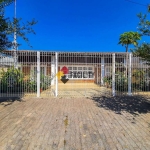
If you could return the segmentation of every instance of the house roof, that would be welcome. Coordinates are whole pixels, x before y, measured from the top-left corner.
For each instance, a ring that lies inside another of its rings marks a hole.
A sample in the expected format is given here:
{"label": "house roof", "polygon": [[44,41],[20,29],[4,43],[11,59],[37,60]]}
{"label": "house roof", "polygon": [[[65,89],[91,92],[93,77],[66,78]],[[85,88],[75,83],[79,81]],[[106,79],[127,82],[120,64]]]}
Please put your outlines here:
{"label": "house roof", "polygon": [[10,64],[14,63],[14,58],[12,56],[0,55],[0,64],[3,65],[12,65]]}

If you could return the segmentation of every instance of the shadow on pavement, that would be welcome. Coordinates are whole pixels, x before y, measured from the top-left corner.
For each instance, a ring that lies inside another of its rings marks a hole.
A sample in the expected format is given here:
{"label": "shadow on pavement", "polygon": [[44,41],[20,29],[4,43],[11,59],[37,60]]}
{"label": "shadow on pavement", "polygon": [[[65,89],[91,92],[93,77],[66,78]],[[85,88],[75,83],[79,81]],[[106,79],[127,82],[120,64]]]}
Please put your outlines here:
{"label": "shadow on pavement", "polygon": [[16,101],[20,101],[19,102],[23,101],[22,98],[23,97],[0,97],[0,105],[7,106],[12,104]]}
{"label": "shadow on pavement", "polygon": [[142,113],[149,113],[150,111],[150,102],[147,98],[140,96],[121,96],[111,97],[104,96],[100,97],[93,97],[92,100],[94,100],[99,108],[100,107],[101,107],[105,109],[114,111],[116,113],[121,114],[122,111],[124,111],[128,112],[133,115],[137,115]]}

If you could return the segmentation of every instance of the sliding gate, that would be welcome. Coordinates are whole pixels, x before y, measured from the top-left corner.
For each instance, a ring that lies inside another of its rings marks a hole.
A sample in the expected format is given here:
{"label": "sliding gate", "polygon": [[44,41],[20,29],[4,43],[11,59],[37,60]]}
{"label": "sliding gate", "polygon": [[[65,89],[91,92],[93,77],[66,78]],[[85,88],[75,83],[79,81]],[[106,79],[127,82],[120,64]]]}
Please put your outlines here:
{"label": "sliding gate", "polygon": [[138,57],[134,56],[130,53],[128,55],[125,53],[90,53],[56,52],[47,52],[25,51],[5,51],[0,54],[0,97],[15,97],[17,96],[22,97],[26,96],[37,97],[89,97],[106,96],[125,95],[129,95],[144,94],[148,95],[150,90],[150,69],[148,65]]}
{"label": "sliding gate", "polygon": [[[45,66],[45,70],[49,70],[50,72],[49,73],[45,72],[45,74],[50,74],[51,82],[51,83],[50,87],[45,90],[41,91],[37,91],[38,96],[45,97],[53,96],[58,97],[87,97],[112,95],[112,84],[111,80],[107,85],[105,78],[109,76],[110,78],[112,75],[112,54],[110,53],[88,53],[58,52],[53,53],[51,52],[41,52],[36,56],[39,56],[36,61],[41,60],[39,61],[40,67],[38,64],[40,71]],[[41,78],[40,80],[40,74],[39,76],[39,80],[40,84],[44,82]],[[39,70],[36,72],[40,72]]]}
{"label": "sliding gate", "polygon": [[[111,86],[110,88],[105,87],[105,84],[103,78],[106,76],[111,76],[112,60],[112,56],[111,54],[91,53],[58,53],[58,71],[64,75],[58,77],[58,96],[67,96],[71,97],[84,96],[89,97],[94,96],[107,95],[112,93],[111,90]],[[106,62],[105,66],[104,62]]]}

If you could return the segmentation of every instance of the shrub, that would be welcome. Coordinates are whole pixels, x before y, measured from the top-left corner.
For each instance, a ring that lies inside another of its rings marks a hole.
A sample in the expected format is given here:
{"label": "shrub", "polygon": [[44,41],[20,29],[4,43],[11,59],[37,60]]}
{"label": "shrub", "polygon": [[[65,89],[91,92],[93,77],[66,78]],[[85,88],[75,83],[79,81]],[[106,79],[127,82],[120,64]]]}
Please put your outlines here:
{"label": "shrub", "polygon": [[132,83],[132,90],[147,91],[149,91],[150,89],[149,74],[149,70],[145,71],[147,70],[136,69],[136,71],[135,69],[132,75],[132,77],[136,78],[135,79],[134,83]]}
{"label": "shrub", "polygon": [[115,79],[115,89],[119,91],[123,91],[123,92],[128,90],[128,82],[127,78],[123,75],[118,75]]}
{"label": "shrub", "polygon": [[24,80],[23,82],[23,77],[24,77],[22,72],[20,70],[13,67],[9,68],[8,67],[7,71],[4,71],[2,68],[0,83],[0,90],[2,93],[11,92],[18,92],[23,90],[22,85],[23,87]]}
{"label": "shrub", "polygon": [[[25,91],[28,92],[36,92],[37,90],[37,78],[38,77],[34,76],[32,77],[28,80],[25,82]],[[48,89],[51,84],[51,78],[48,76],[43,75],[45,74],[41,74],[40,77],[40,88],[41,90],[45,90]]]}
{"label": "shrub", "polygon": [[[10,93],[14,92],[12,93],[19,92],[36,92],[37,90],[37,78],[35,77],[31,78],[30,76],[28,80],[24,80],[24,76],[22,72],[20,70],[13,67],[9,68],[5,72],[3,68],[2,71],[0,75],[0,92],[3,93],[7,93],[12,92]],[[40,87],[43,91],[44,90],[48,89],[51,84],[51,78],[48,76],[44,76],[46,75],[41,74],[40,79],[41,80]]]}
{"label": "shrub", "polygon": [[139,81],[141,82],[136,83],[138,82],[132,83],[132,90],[135,91],[133,90],[144,91],[150,91],[150,83],[145,81]]}
{"label": "shrub", "polygon": [[[128,81],[126,77],[125,77],[123,72],[118,72],[116,73],[115,82],[115,90],[120,91],[127,91],[128,89]],[[104,82],[104,84],[105,82],[107,86],[110,87],[112,86],[112,76],[105,76],[103,80]]]}
{"label": "shrub", "polygon": [[32,80],[26,80],[28,81],[24,82],[24,86],[25,92],[36,92],[37,90],[37,82],[36,81],[31,79]]}
{"label": "shrub", "polygon": [[112,76],[105,76],[103,79],[104,83],[108,86],[111,87],[112,83]]}

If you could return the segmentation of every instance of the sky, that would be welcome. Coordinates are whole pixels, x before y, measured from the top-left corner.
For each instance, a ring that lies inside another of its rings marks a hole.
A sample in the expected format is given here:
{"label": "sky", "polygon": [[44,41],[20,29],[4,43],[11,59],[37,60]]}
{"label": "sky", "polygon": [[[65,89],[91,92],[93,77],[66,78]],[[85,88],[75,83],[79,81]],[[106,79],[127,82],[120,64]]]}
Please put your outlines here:
{"label": "sky", "polygon": [[[120,34],[130,31],[137,31],[137,27],[139,20],[137,14],[140,12],[147,13],[147,7],[142,5],[138,5],[134,3],[129,2],[125,0],[27,0],[23,1],[21,0],[17,0],[17,17],[23,19],[23,22],[30,21],[34,18],[39,22],[33,27],[37,35],[31,34],[26,35],[30,39],[30,43],[33,47],[29,47],[25,42],[18,37],[17,40],[21,45],[18,49],[21,50],[28,50],[51,51],[58,51],[91,52],[124,52],[125,48],[118,44]],[[13,4],[6,8],[6,16],[11,18],[14,14],[14,4]],[[147,5],[150,0],[132,0],[135,2]],[[149,37],[144,37],[140,42],[148,42],[150,41]]]}

